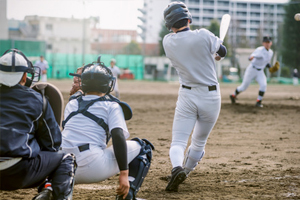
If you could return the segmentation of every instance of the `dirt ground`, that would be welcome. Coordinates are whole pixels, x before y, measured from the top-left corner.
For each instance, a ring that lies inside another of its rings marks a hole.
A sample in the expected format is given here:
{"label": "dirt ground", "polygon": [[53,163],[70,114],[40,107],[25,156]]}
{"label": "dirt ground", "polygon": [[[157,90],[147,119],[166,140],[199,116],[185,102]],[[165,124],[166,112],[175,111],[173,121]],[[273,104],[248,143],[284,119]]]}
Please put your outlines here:
{"label": "dirt ground", "polygon": [[[221,84],[222,104],[219,118],[207,142],[205,157],[180,187],[178,193],[168,193],[164,191],[167,182],[161,179],[170,173],[171,165],[168,155],[171,139],[172,124],[179,83],[136,81],[120,81],[121,99],[131,105],[133,112],[133,118],[127,122],[131,137],[147,138],[153,143],[156,149],[153,155],[153,162],[149,172],[138,194],[139,198],[150,200],[165,199],[294,199],[300,199],[300,86],[284,85],[269,85],[263,101],[264,107],[260,108],[253,107],[258,93],[258,84],[252,84],[245,92],[240,94],[237,105],[230,105],[229,95],[235,90],[237,84]],[[74,191],[73,199],[114,199],[118,176],[114,176],[108,180],[96,184],[76,185]],[[26,189],[10,192],[0,190],[0,199],[31,199],[36,193],[36,189]],[[67,103],[71,80],[49,80],[61,90]]]}

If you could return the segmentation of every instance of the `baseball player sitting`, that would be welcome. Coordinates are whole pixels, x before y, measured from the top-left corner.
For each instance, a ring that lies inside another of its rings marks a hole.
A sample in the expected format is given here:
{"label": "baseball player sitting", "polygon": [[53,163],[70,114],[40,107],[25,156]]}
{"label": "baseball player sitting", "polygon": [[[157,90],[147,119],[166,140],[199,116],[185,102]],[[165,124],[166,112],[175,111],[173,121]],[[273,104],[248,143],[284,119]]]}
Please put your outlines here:
{"label": "baseball player sitting", "polygon": [[[171,2],[164,11],[164,18],[166,27],[173,32],[165,36],[163,40],[163,46],[167,57],[170,59],[173,66],[178,71],[180,86],[178,99],[176,105],[172,131],[172,141],[169,153],[170,159],[172,164],[171,179],[166,187],[166,191],[178,191],[178,186],[186,179],[188,175],[197,165],[204,155],[204,150],[207,139],[217,120],[219,115],[221,104],[220,89],[216,75],[214,59],[218,60],[226,55],[226,49],[221,40],[209,31],[205,29],[195,30],[193,31],[189,29],[189,25],[192,21],[192,17],[188,9],[184,3],[180,2]],[[193,130],[191,144],[184,155],[190,135]],[[217,52],[218,56],[215,56]]]}
{"label": "baseball player sitting", "polygon": [[[134,199],[142,184],[144,178],[148,172],[151,163],[153,146],[148,140],[135,138],[129,141],[125,140],[130,136],[125,121],[129,120],[132,116],[131,108],[125,103],[120,101],[116,98],[109,94],[113,90],[115,78],[110,70],[98,58],[98,62],[86,65],[83,69],[81,75],[74,74],[81,78],[81,85],[82,93],[80,90],[70,97],[70,100],[65,109],[65,119],[63,123],[63,137],[62,150],[65,152],[74,153],[76,156],[78,167],[75,178],[76,184],[89,183],[94,183],[106,180],[120,172],[119,179],[119,186],[116,191],[117,193],[117,199]],[[106,147],[110,138],[112,138],[112,146]]]}
{"label": "baseball player sitting", "polygon": [[[12,190],[35,187],[39,186],[39,194],[33,199],[37,200],[41,199],[45,200],[52,199],[59,200],[71,199],[72,197],[74,175],[76,166],[74,156],[70,154],[65,154],[62,152],[58,152],[62,139],[61,132],[50,105],[46,99],[39,93],[29,88],[34,78],[35,71],[31,63],[22,52],[16,49],[12,49],[5,52],[0,59],[0,140],[0,190]],[[27,77],[27,73],[30,73],[31,78]]]}
{"label": "baseball player sitting", "polygon": [[272,45],[272,41],[270,36],[266,36],[264,37],[263,38],[263,46],[256,48],[254,52],[250,55],[249,59],[251,62],[247,68],[245,72],[243,81],[241,85],[237,87],[234,93],[235,94],[230,95],[230,97],[232,104],[235,104],[237,99],[237,95],[247,89],[251,82],[251,81],[255,79],[258,82],[259,86],[259,91],[256,103],[255,105],[258,107],[263,107],[262,102],[263,97],[265,92],[267,88],[267,80],[264,71],[265,67],[269,68],[269,72],[271,73],[276,72],[279,68],[280,66],[278,61],[277,60],[273,67],[270,65],[271,59],[273,55],[273,51],[270,49]]}

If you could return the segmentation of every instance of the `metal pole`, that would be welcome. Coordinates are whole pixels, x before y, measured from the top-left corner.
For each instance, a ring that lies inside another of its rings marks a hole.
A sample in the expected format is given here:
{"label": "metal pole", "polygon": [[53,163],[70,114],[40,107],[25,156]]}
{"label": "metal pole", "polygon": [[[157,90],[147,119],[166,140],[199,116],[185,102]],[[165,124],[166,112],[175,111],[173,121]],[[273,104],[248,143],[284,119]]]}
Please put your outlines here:
{"label": "metal pole", "polygon": [[82,64],[86,63],[85,62],[85,43],[86,31],[86,27],[85,12],[85,0],[83,0],[83,29],[82,44]]}

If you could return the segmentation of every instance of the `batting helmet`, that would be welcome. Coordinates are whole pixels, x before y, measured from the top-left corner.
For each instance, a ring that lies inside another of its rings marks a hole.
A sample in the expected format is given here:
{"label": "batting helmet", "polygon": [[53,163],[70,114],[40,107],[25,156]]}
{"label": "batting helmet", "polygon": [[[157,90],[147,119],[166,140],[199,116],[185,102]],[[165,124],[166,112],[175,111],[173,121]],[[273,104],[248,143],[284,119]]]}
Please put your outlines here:
{"label": "batting helmet", "polygon": [[40,74],[40,68],[36,67],[38,69],[37,72],[35,70],[32,64],[27,58],[20,50],[16,49],[10,49],[6,51],[5,51],[3,55],[1,56],[0,61],[0,84],[2,84],[11,87],[19,83],[24,73],[28,73],[25,85],[29,87],[32,83],[34,78],[35,78],[35,75],[39,77]]}
{"label": "batting helmet", "polygon": [[183,19],[189,19],[191,24],[192,22],[192,16],[185,4],[181,2],[176,2],[178,1],[170,3],[164,11],[164,15],[165,25],[171,32],[171,29],[175,23]]}
{"label": "batting helmet", "polygon": [[115,79],[110,69],[105,66],[104,63],[100,62],[100,58],[99,57],[97,63],[92,63],[87,65],[83,68],[81,76],[82,86],[81,86],[84,93],[89,92],[99,92],[103,93],[108,94],[113,91],[115,82]]}

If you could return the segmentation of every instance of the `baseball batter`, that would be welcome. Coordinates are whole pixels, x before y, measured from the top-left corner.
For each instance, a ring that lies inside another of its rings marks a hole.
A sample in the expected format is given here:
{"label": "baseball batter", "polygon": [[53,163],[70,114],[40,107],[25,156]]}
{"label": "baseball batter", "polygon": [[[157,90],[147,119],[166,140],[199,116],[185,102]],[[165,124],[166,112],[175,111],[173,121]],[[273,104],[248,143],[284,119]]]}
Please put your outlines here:
{"label": "baseball batter", "polygon": [[276,72],[279,68],[279,64],[278,60],[272,68],[270,64],[273,55],[273,51],[270,49],[272,45],[272,42],[271,37],[267,36],[264,37],[263,38],[263,46],[258,47],[250,56],[249,59],[251,62],[247,68],[245,72],[243,81],[241,85],[237,87],[234,93],[235,94],[230,95],[230,97],[232,104],[236,103],[236,96],[247,89],[251,82],[251,81],[255,79],[258,82],[259,86],[259,91],[256,103],[255,105],[258,107],[263,107],[262,102],[263,97],[265,92],[267,88],[267,80],[264,71],[265,67],[269,68],[270,73]]}
{"label": "baseball batter", "polygon": [[[62,150],[66,152],[74,153],[76,156],[78,167],[75,179],[76,184],[81,183],[93,183],[103,181],[115,175],[120,172],[119,181],[119,186],[117,189],[117,199],[134,199],[149,169],[152,156],[152,145],[148,140],[135,138],[129,141],[125,140],[130,136],[124,119],[131,119],[132,113],[130,107],[109,94],[113,90],[114,78],[110,70],[101,62],[87,65],[82,69],[81,80],[81,88],[85,95],[78,91],[71,98],[65,109],[65,119],[63,123],[64,129],[62,135],[63,135]],[[111,136],[113,146],[106,147]]]}
{"label": "baseball batter", "polygon": [[114,91],[117,98],[120,98],[120,95],[118,85],[118,77],[119,77],[121,73],[119,67],[116,66],[116,61],[115,59],[111,59],[110,65],[109,67],[112,72],[112,73],[116,80],[115,83]]}
{"label": "baseball batter", "polygon": [[[167,57],[170,59],[173,66],[178,71],[180,86],[173,124],[171,149],[169,151],[170,160],[172,164],[171,179],[166,188],[166,191],[178,191],[178,186],[186,179],[188,175],[197,165],[204,155],[204,150],[207,139],[217,120],[219,115],[221,103],[220,90],[215,69],[215,53],[224,58],[227,51],[221,40],[209,31],[205,29],[191,31],[189,25],[192,21],[192,17],[188,9],[184,3],[180,2],[171,2],[164,11],[164,18],[166,27],[174,32],[165,36],[163,40],[163,46]],[[190,135],[193,130],[191,144],[184,155]]]}

